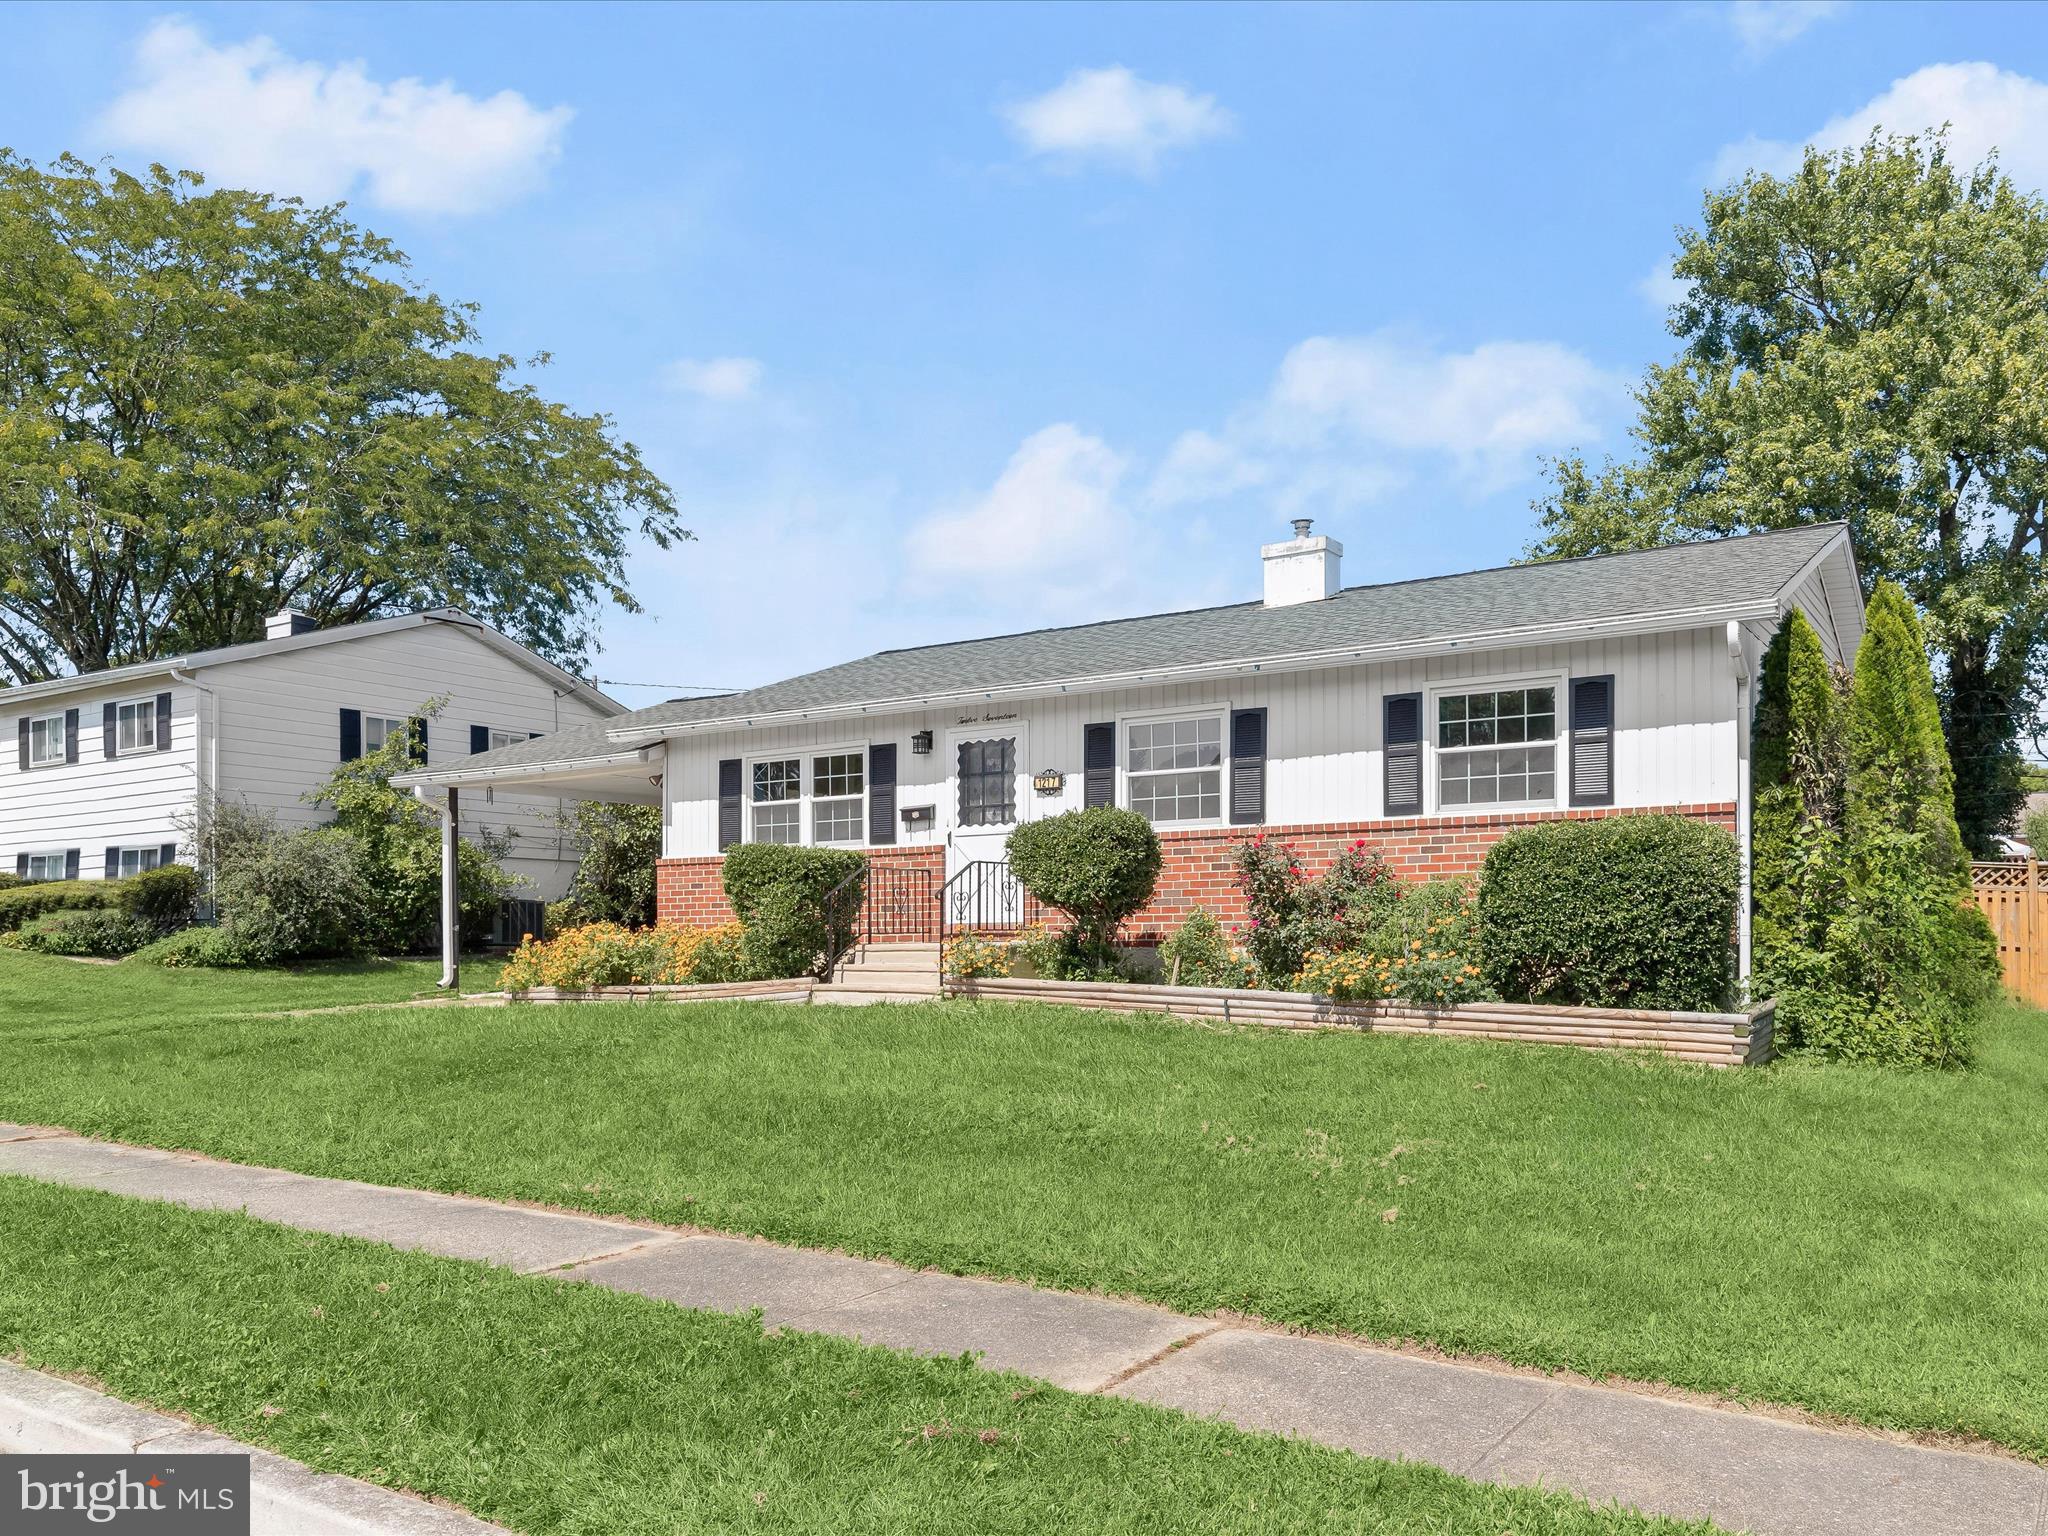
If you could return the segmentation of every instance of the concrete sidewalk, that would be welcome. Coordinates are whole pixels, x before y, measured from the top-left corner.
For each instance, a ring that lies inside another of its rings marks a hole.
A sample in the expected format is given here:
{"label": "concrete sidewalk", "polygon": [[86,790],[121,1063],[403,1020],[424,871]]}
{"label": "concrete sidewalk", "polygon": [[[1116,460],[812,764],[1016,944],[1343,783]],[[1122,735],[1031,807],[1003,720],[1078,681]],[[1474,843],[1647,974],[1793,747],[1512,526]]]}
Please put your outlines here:
{"label": "concrete sidewalk", "polygon": [[0,1124],[0,1172],[250,1215],[295,1227],[370,1239],[430,1253],[567,1276],[692,1307],[734,1312],[760,1308],[767,1323],[931,1354],[978,1353],[986,1366],[1020,1372],[1080,1392],[1105,1392],[1382,1457],[1424,1461],[1476,1480],[1531,1484],[1774,1536],[2048,1536],[2048,1469],[2002,1457],[1936,1449],[1614,1389],[1436,1361],[1332,1339],[1291,1336],[1176,1314],[1142,1303],[1039,1290],[1021,1284],[909,1271],[885,1262],[264,1169]]}

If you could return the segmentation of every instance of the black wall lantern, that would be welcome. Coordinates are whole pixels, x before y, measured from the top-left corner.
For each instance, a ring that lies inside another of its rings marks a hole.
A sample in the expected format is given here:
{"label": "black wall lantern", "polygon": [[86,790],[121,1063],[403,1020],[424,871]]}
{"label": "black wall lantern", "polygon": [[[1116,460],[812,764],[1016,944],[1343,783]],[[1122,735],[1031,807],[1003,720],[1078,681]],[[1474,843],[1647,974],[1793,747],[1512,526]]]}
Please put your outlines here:
{"label": "black wall lantern", "polygon": [[930,729],[914,733],[911,738],[911,749],[914,755],[928,755],[932,752],[934,743],[934,734]]}

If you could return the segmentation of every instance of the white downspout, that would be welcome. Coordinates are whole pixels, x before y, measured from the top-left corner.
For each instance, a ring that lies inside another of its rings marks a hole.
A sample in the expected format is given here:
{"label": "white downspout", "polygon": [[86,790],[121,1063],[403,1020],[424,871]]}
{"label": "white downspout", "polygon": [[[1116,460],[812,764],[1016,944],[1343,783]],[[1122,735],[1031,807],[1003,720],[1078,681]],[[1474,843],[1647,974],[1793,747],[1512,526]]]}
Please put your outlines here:
{"label": "white downspout", "polygon": [[[442,807],[441,863],[442,869],[441,915],[441,945],[443,970],[437,986],[452,991],[459,988],[460,919],[459,900],[459,828],[458,789],[448,785]],[[415,797],[423,801],[430,799],[425,786],[414,789]]]}
{"label": "white downspout", "polygon": [[[211,687],[200,682],[195,675],[171,667],[167,675],[176,684],[189,685],[206,703],[205,715],[195,708],[195,735],[204,739],[195,741],[194,862],[198,862],[199,848],[204,846],[204,834],[211,821],[219,783],[219,741],[220,731],[218,695]],[[211,871],[202,871],[209,879]]]}
{"label": "white downspout", "polygon": [[1739,865],[1738,930],[1738,985],[1746,1000],[1751,976],[1752,942],[1751,754],[1750,672],[1740,621],[1729,620],[1726,627],[1726,642],[1735,683],[1736,717],[1736,835]]}

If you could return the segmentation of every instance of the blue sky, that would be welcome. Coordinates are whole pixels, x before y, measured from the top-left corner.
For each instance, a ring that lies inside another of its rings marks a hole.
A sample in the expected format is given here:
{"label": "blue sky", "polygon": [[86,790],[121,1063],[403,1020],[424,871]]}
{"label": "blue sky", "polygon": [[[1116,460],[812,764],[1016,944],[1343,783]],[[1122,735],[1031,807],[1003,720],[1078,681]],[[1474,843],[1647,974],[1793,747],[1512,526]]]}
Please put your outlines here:
{"label": "blue sky", "polygon": [[1344,542],[1349,584],[1500,563],[1527,542],[1541,454],[1626,451],[1629,381],[1668,351],[1659,270],[1707,184],[1821,143],[1948,120],[1969,159],[1995,143],[2018,180],[2048,186],[2048,13],[2032,7],[1759,4],[1561,7],[920,7],[62,6],[0,10],[0,142],[39,159],[61,152],[195,167],[224,182],[335,199],[410,252],[419,282],[478,304],[493,349],[554,354],[542,387],[581,408],[608,412],[676,489],[698,540],[633,563],[644,615],[607,614],[597,671],[634,704],[692,685],[750,685],[887,646],[1246,598],[1258,591],[1257,547],[1301,514]]}

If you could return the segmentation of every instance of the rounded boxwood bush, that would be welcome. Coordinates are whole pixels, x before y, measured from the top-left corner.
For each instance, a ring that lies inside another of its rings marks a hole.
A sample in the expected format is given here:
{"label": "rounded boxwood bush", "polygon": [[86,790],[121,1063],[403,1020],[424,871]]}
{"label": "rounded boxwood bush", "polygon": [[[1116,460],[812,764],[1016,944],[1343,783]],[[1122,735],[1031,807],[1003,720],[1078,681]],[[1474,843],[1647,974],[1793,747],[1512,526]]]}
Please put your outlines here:
{"label": "rounded boxwood bush", "polygon": [[1511,831],[1491,849],[1484,864],[1478,899],[1484,979],[1505,1000],[1593,1006],[1711,1011],[1729,1004],[1735,979],[1734,940],[1739,873],[1734,839],[1720,827],[1677,816],[1622,815],[1609,818],[1543,823]]}
{"label": "rounded boxwood bush", "polygon": [[851,850],[768,844],[742,844],[729,849],[724,858],[723,884],[728,901],[746,929],[742,943],[745,969],[756,978],[784,978],[822,971],[847,944],[864,894],[865,855]]}
{"label": "rounded boxwood bush", "polygon": [[183,925],[191,921],[200,893],[200,882],[197,870],[188,865],[172,863],[136,874],[121,882],[117,899],[122,913],[166,929]]}
{"label": "rounded boxwood bush", "polygon": [[1097,956],[1109,954],[1118,925],[1143,907],[1152,897],[1163,862],[1158,838],[1150,823],[1138,813],[1109,806],[1100,806],[1025,823],[1008,836],[1007,846],[1011,871],[1034,897],[1072,917],[1082,952]]}

